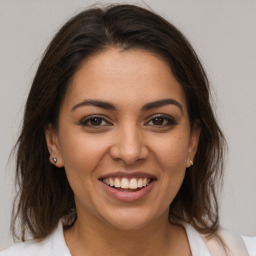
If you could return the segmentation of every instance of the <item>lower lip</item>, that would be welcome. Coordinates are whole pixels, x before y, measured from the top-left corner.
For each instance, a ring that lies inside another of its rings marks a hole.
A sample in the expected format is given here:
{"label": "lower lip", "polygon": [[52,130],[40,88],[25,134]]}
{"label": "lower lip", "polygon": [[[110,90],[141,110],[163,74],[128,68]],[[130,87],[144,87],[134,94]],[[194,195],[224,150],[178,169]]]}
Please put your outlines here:
{"label": "lower lip", "polygon": [[109,195],[115,199],[116,199],[123,202],[133,202],[141,199],[145,197],[150,192],[154,185],[155,181],[152,181],[151,183],[137,191],[132,192],[126,192],[120,191],[112,187],[111,187],[103,182],[101,182],[105,190],[108,194]]}

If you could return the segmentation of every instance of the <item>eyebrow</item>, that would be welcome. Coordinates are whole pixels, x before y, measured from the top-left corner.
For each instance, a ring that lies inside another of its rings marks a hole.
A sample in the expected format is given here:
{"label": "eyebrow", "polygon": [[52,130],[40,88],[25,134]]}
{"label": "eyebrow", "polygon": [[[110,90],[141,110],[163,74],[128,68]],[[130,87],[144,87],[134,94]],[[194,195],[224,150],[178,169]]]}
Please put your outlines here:
{"label": "eyebrow", "polygon": [[167,98],[169,99],[164,99],[148,103],[144,105],[141,109],[141,111],[146,111],[151,109],[156,108],[162,107],[166,105],[173,105],[177,106],[181,111],[183,115],[184,112],[183,111],[182,105],[177,101],[173,99]]}
{"label": "eyebrow", "polygon": [[[94,106],[105,109],[110,110],[117,111],[117,107],[114,105],[108,102],[99,100],[88,99],[81,102],[72,107],[71,111],[73,111],[78,108],[84,106]],[[162,107],[166,105],[174,105],[178,107],[181,111],[183,114],[183,109],[181,104],[177,101],[173,99],[167,98],[169,99],[165,99],[159,100],[145,104],[146,105],[142,106],[141,111],[147,111],[156,108]]]}
{"label": "eyebrow", "polygon": [[99,100],[95,100],[90,99],[86,100],[85,100],[79,103],[72,108],[71,111],[73,111],[78,108],[82,106],[85,106],[90,105],[105,109],[110,110],[115,110],[115,111],[117,110],[116,106],[110,103],[103,101]]}

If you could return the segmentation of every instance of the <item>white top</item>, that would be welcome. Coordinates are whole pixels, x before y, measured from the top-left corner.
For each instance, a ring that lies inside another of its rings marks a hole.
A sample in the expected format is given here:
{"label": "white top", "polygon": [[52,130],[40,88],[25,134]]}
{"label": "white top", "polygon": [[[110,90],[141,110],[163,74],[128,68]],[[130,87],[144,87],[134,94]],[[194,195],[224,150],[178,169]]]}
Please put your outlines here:
{"label": "white top", "polygon": [[[56,230],[47,238],[41,242],[37,242],[33,240],[15,244],[0,253],[0,256],[67,256],[71,256],[70,252],[67,246],[64,238],[63,229],[62,223],[60,222]],[[214,238],[208,240],[200,235],[191,225],[187,224],[183,224],[187,234],[191,250],[193,256],[217,256],[226,255]],[[221,231],[221,234],[226,244],[227,244],[231,251],[229,255],[232,256],[256,256],[256,237],[243,237],[237,236],[229,232],[225,231]]]}

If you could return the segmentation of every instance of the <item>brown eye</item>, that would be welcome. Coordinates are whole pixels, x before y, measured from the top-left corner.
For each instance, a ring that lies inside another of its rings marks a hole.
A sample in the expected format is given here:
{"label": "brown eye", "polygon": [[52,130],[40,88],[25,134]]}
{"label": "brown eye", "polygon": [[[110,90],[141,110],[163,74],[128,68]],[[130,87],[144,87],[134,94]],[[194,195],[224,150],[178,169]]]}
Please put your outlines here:
{"label": "brown eye", "polygon": [[94,116],[90,116],[88,117],[87,117],[81,120],[80,123],[83,126],[94,128],[93,127],[97,128],[95,127],[101,127],[108,126],[111,124],[103,118],[102,117]]}
{"label": "brown eye", "polygon": [[175,125],[177,124],[176,120],[174,118],[167,116],[159,115],[157,116],[156,116],[152,118],[148,121],[146,125],[151,126],[159,127],[163,127]]}
{"label": "brown eye", "polygon": [[153,119],[152,118],[152,123],[155,125],[163,125],[165,120],[164,119],[163,117],[157,117]]}
{"label": "brown eye", "polygon": [[90,118],[92,119],[88,120],[88,123],[90,123],[90,125],[95,126],[100,126],[102,124],[103,120],[102,118]]}

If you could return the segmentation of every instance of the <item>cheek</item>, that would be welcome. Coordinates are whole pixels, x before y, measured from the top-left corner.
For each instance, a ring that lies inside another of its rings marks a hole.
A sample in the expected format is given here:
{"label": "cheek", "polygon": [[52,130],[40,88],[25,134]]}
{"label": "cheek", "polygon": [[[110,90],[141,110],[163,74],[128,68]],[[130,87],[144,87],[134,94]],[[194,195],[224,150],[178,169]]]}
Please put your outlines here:
{"label": "cheek", "polygon": [[159,137],[156,141],[152,140],[150,141],[152,142],[151,147],[154,151],[155,156],[159,164],[165,171],[172,172],[178,171],[181,169],[186,169],[186,163],[188,152],[188,138],[187,134],[175,134],[175,136],[166,136],[159,140]]}
{"label": "cheek", "polygon": [[172,202],[179,190],[182,184],[186,170],[186,161],[188,150],[188,136],[183,134],[180,137],[177,133],[177,136],[170,136],[160,141],[158,139],[158,143],[154,143],[155,152],[154,152],[156,163],[161,169],[160,174],[161,189],[159,192],[166,199],[162,201],[168,205]]}
{"label": "cheek", "polygon": [[[86,136],[85,133],[73,133],[66,132],[62,134],[66,137],[62,140],[61,149],[61,154],[63,159],[63,163],[69,183],[74,193],[76,202],[78,204],[84,204],[87,208],[91,207],[93,199],[91,191],[94,191],[95,186],[98,181],[97,176],[97,170],[100,163],[106,151],[106,145],[102,143],[102,139],[93,137]],[[86,201],[83,199],[86,198]]]}
{"label": "cheek", "polygon": [[94,175],[94,171],[100,162],[104,155],[107,149],[107,145],[102,142],[102,138],[95,136],[89,136],[82,132],[75,132],[63,131],[63,136],[61,140],[61,154],[64,166],[67,173],[70,179],[78,178],[82,184],[86,177]]}

